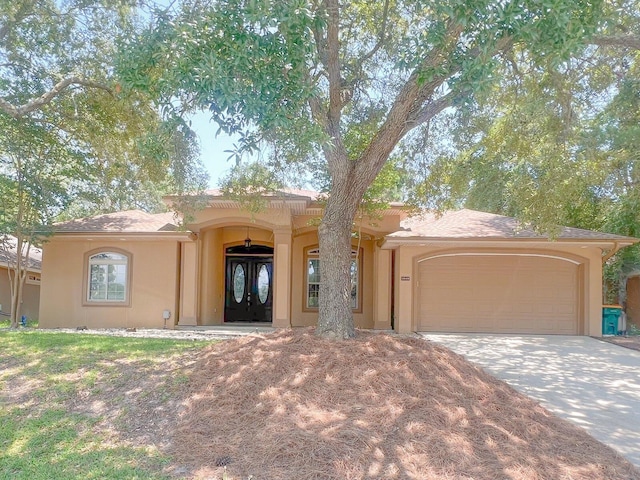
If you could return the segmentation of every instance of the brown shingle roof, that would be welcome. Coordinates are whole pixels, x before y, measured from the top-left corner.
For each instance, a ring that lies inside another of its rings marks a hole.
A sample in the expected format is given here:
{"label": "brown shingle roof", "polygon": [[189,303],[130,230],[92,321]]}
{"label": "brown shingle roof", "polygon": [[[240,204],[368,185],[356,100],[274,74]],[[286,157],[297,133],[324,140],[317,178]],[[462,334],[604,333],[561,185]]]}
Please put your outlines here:
{"label": "brown shingle roof", "polygon": [[[428,238],[437,239],[545,239],[549,237],[538,233],[532,229],[521,224],[517,219],[509,217],[466,209],[446,212],[439,217],[431,213],[410,217],[400,223],[403,229],[386,236],[390,239]],[[607,240],[637,240],[628,237],[569,227],[561,227],[557,234],[557,239]]]}
{"label": "brown shingle roof", "polygon": [[[295,189],[286,187],[282,189],[274,192],[264,194],[264,198],[287,200],[305,200],[315,202],[325,200],[329,194],[305,189]],[[224,198],[223,192],[219,189],[211,189],[205,191],[204,194],[211,197]],[[389,202],[390,207],[404,207],[405,204],[401,202]]]}
{"label": "brown shingle roof", "polygon": [[[285,188],[277,191],[264,194],[264,198],[272,198],[297,199],[303,199],[315,201],[321,198],[324,195],[316,191],[300,189]],[[204,192],[205,195],[213,197],[225,197],[221,189],[211,189]]]}
{"label": "brown shingle roof", "polygon": [[[17,255],[17,245],[16,238],[12,236],[6,235],[0,237],[0,264],[5,265],[12,264],[16,261]],[[34,270],[41,270],[42,250],[36,247],[31,247],[29,251],[29,257],[28,268]],[[26,253],[26,245],[24,245],[23,254]]]}
{"label": "brown shingle roof", "polygon": [[177,223],[172,212],[156,214],[151,214],[138,210],[130,210],[126,211],[106,214],[63,222],[55,224],[54,229],[55,233],[69,232],[78,233],[101,232],[105,233],[110,232],[147,233],[160,232],[167,231],[172,232],[177,230]]}

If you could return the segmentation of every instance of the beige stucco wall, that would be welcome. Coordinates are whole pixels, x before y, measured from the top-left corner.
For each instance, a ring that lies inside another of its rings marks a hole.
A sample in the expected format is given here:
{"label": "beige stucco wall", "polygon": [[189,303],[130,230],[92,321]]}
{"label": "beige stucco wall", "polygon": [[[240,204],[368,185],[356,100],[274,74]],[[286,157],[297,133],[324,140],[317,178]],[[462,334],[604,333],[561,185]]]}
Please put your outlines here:
{"label": "beige stucco wall", "polygon": [[[175,240],[139,240],[121,241],[117,239],[111,240],[77,240],[53,237],[45,246],[43,254],[39,325],[43,328],[86,326],[90,328],[140,327],[147,328],[164,328],[163,310],[167,309],[171,311],[172,317],[167,323],[167,327],[172,328],[176,319],[178,280],[179,242]],[[87,280],[85,269],[85,254],[96,249],[110,250],[115,248],[128,252],[132,255],[131,273],[130,306],[101,306],[83,305],[85,293],[84,284]]]}
{"label": "beige stucco wall", "polygon": [[211,228],[206,230],[201,231],[199,242],[201,264],[200,275],[200,325],[214,325],[223,323],[224,307],[224,272],[225,270],[223,240],[223,228]]}
{"label": "beige stucco wall", "polygon": [[[198,234],[199,282],[198,325],[215,325],[224,323],[225,267],[225,251],[228,247],[241,244],[248,235],[254,243],[274,248],[273,279],[273,325],[277,327],[308,326],[317,324],[317,311],[304,308],[306,287],[305,250],[318,247],[317,226],[319,215],[294,215],[287,209],[268,209],[258,214],[252,215],[239,209],[229,208],[220,209],[209,208],[197,213],[189,228]],[[363,235],[360,246],[363,257],[360,286],[361,308],[353,315],[357,327],[387,329],[391,326],[391,251],[381,251],[376,244],[384,235],[399,228],[400,216],[394,215],[372,220],[363,220],[359,226]],[[352,246],[357,247],[356,240]]]}
{"label": "beige stucco wall", "polygon": [[[312,326],[317,323],[318,315],[317,310],[305,308],[306,300],[306,272],[305,251],[318,247],[317,232],[314,231],[293,237],[292,287],[291,296],[292,322],[293,326]],[[379,322],[375,321],[373,296],[377,276],[374,272],[374,240],[362,240],[359,245],[356,239],[351,245],[354,249],[359,247],[362,255],[360,278],[359,284],[361,299],[361,309],[354,312],[354,322],[357,328],[389,328],[389,321],[384,313],[379,316]],[[380,272],[383,279],[386,272]]]}
{"label": "beige stucco wall", "polygon": [[[37,319],[39,312],[40,285],[32,284],[25,281],[20,315],[24,315],[29,319]],[[10,280],[9,282],[8,271],[6,267],[0,266],[0,311],[7,314],[10,314],[11,297]],[[0,318],[9,318],[4,316]],[[40,276],[37,273],[35,275]]]}
{"label": "beige stucco wall", "polygon": [[[477,242],[473,243],[467,242],[467,244],[447,247],[443,245],[423,246],[400,246],[395,251],[395,291],[394,306],[395,328],[400,333],[414,332],[417,327],[415,296],[419,287],[416,283],[417,275],[417,261],[442,250],[451,253],[494,251],[517,253],[541,253],[578,260],[584,270],[581,304],[582,314],[582,335],[600,336],[602,331],[601,310],[602,273],[601,252],[600,248],[594,247],[563,245],[558,242],[535,243],[528,244],[517,242],[494,244]],[[459,302],[465,299],[455,299]]]}
{"label": "beige stucco wall", "polygon": [[242,238],[245,239],[247,232],[247,228],[249,228],[249,234],[253,236],[253,228],[262,228],[271,229],[282,226],[291,227],[291,212],[286,208],[278,209],[272,208],[266,209],[259,213],[254,214],[238,208],[228,208],[218,209],[210,207],[200,211],[195,214],[194,219],[188,226],[191,231],[198,232],[213,227],[237,227],[243,231]]}

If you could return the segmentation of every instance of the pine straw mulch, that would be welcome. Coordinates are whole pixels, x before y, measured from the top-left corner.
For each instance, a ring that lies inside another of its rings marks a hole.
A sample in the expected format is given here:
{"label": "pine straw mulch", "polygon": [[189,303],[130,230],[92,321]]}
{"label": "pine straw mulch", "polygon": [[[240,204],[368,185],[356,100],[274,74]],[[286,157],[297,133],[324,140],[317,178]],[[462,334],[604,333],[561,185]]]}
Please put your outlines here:
{"label": "pine straw mulch", "polygon": [[320,339],[305,329],[243,338],[215,344],[203,350],[185,392],[186,404],[173,438],[174,476],[213,479],[422,479],[588,479],[627,480],[640,479],[640,471],[608,447],[596,441],[583,430],[549,413],[544,408],[446,349],[422,339],[360,332],[355,340],[336,342]]}

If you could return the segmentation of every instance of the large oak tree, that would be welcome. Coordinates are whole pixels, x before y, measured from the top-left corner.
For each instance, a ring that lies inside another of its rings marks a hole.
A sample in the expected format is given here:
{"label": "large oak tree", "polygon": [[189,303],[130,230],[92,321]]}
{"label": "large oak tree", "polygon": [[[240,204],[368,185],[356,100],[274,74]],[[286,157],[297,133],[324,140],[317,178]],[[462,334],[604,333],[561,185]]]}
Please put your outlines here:
{"label": "large oak tree", "polygon": [[124,53],[120,68],[128,86],[159,99],[166,109],[182,113],[205,109],[224,132],[239,132],[244,146],[250,150],[259,139],[272,145],[271,166],[297,162],[329,172],[330,188],[324,214],[318,230],[322,268],[318,333],[331,338],[348,338],[355,335],[348,287],[353,220],[370,185],[391,157],[416,131],[453,107],[469,103],[477,92],[485,92],[495,83],[497,67],[517,53],[540,65],[560,63],[603,30],[602,22],[615,7],[602,0],[449,1],[395,0],[339,2],[335,0],[186,0],[177,10],[158,14],[145,34],[131,40]]}

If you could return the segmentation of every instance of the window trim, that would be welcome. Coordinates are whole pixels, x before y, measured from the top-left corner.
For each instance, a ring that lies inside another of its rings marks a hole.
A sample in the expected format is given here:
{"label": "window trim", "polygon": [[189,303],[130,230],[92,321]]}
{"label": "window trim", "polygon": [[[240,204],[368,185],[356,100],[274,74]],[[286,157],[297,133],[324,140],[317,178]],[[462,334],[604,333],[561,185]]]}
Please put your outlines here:
{"label": "window trim", "polygon": [[[319,311],[319,307],[312,307],[308,306],[309,281],[308,266],[309,259],[318,258],[319,260],[319,248],[317,245],[306,248],[304,252],[303,270],[304,286],[302,293],[302,308],[303,312],[312,312],[316,313]],[[363,247],[352,246],[351,254],[353,259],[357,261],[357,280],[356,307],[352,308],[352,313],[362,313],[362,293],[363,295],[362,284],[363,254]]]}
{"label": "window trim", "polygon": [[[131,302],[132,268],[133,263],[132,254],[120,248],[107,246],[91,250],[84,254],[83,265],[83,277],[82,306],[95,306],[102,307],[106,306],[115,307],[131,307]],[[91,257],[102,253],[112,253],[122,255],[126,257],[126,267],[127,265],[125,292],[125,301],[97,301],[89,299],[90,267]]]}

